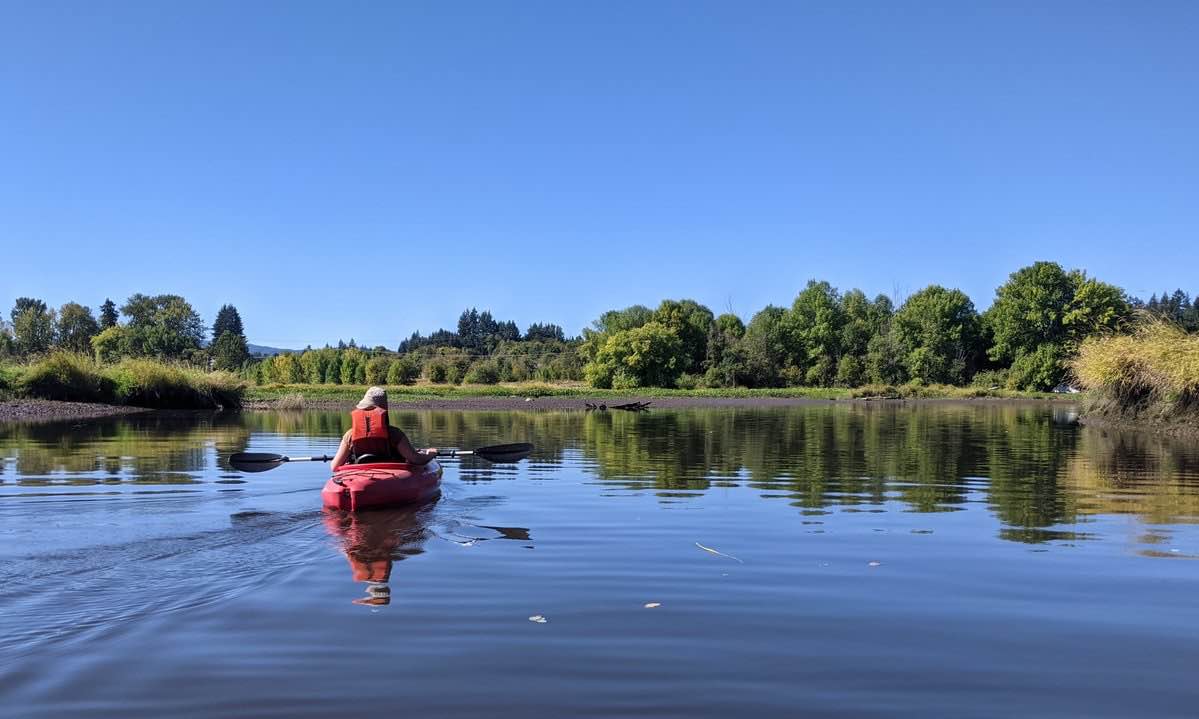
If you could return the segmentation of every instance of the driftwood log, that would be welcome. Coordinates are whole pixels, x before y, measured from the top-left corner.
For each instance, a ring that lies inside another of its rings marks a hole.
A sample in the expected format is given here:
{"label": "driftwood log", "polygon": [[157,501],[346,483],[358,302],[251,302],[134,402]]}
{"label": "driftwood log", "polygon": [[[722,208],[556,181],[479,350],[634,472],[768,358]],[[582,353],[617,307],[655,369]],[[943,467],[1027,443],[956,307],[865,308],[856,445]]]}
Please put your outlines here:
{"label": "driftwood log", "polygon": [[626,403],[609,407],[602,403],[598,404],[589,402],[585,402],[586,409],[589,411],[597,410],[602,411],[609,409],[621,410],[637,412],[647,411],[652,402],[645,402],[635,401],[637,402]]}

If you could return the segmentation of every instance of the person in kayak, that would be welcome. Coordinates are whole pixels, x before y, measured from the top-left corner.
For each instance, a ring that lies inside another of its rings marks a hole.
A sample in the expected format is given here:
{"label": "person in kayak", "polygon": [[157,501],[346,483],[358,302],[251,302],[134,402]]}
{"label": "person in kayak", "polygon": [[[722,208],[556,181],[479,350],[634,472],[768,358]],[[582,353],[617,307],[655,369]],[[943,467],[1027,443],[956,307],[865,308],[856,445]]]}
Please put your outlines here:
{"label": "person in kayak", "polygon": [[353,427],[344,434],[331,466],[334,470],[347,463],[359,463],[399,461],[414,465],[425,465],[437,456],[437,448],[415,449],[403,431],[389,424],[387,409],[388,405],[386,392],[383,388],[375,386],[368,389],[351,414]]}

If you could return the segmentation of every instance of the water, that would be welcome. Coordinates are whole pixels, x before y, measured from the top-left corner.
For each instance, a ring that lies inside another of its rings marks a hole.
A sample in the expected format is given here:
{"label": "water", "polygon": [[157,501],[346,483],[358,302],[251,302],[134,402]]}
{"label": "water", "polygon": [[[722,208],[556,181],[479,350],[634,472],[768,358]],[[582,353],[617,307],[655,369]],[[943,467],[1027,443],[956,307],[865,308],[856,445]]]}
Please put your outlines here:
{"label": "water", "polygon": [[423,714],[436,717],[519,716],[1194,716],[1199,693],[1191,677],[1199,657],[1199,447],[1137,434],[1119,434],[1076,426],[1069,408],[994,404],[899,406],[878,405],[650,412],[646,414],[398,412],[392,416],[420,445],[465,446],[532,440],[538,451],[517,467],[448,462],[442,498],[430,505],[353,517],[324,514],[318,504],[327,465],[296,464],[245,476],[224,465],[233,451],[329,454],[348,421],[339,413],[249,414],[239,417],[140,417],[76,424],[0,425],[0,715],[17,717],[304,716]]}

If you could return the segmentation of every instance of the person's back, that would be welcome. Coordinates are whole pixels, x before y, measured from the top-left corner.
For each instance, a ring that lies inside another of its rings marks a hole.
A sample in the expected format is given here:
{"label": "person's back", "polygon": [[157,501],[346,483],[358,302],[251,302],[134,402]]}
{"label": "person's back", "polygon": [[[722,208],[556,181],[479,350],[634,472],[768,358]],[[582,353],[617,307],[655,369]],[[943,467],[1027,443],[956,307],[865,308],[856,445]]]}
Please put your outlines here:
{"label": "person's back", "polygon": [[435,447],[417,451],[403,432],[389,424],[386,391],[379,387],[370,387],[351,413],[352,428],[344,434],[332,464],[334,470],[348,462],[355,463],[401,461],[416,465],[426,464],[438,454]]}

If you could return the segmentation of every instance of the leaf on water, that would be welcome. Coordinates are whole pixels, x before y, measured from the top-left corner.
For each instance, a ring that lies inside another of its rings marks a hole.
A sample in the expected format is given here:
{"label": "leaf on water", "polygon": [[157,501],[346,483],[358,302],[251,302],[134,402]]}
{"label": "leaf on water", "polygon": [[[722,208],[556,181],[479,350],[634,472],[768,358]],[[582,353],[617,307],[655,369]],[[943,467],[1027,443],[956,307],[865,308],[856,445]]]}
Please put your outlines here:
{"label": "leaf on water", "polygon": [[547,623],[547,619],[542,615],[534,615],[529,617],[529,621],[542,624]]}
{"label": "leaf on water", "polygon": [[649,602],[643,606],[648,609],[657,608],[661,606],[661,603],[657,602]]}
{"label": "leaf on water", "polygon": [[695,542],[695,546],[705,551],[713,554],[719,556],[731,559],[740,563],[745,563],[738,558],[703,545],[698,542]]}

